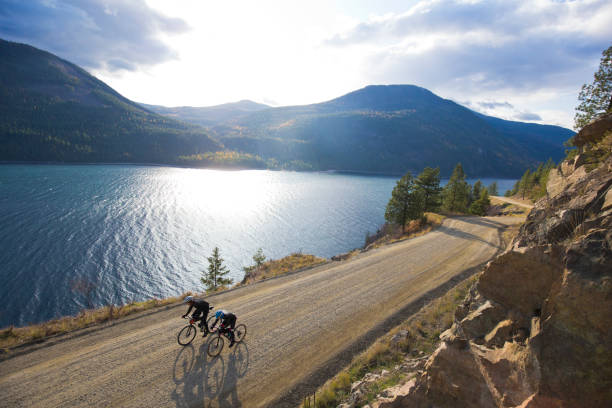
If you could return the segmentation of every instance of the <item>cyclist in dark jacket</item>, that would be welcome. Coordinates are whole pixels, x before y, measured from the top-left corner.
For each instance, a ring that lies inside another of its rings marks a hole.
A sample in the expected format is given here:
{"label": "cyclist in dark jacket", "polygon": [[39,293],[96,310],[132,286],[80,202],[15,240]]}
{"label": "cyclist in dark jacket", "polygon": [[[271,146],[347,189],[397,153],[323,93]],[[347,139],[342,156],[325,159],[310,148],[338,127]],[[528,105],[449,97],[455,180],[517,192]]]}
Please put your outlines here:
{"label": "cyclist in dark jacket", "polygon": [[186,313],[181,317],[186,318],[194,307],[195,309],[192,318],[197,321],[200,320],[199,326],[202,330],[204,332],[203,337],[205,337],[209,334],[209,330],[206,323],[209,310],[213,308],[209,304],[209,303],[202,299],[191,297],[193,296],[187,296],[184,300],[185,303],[189,304],[189,308]]}
{"label": "cyclist in dark jacket", "polygon": [[224,310],[218,310],[215,314],[215,320],[209,329],[213,330],[218,321],[221,320],[220,330],[227,330],[230,339],[230,343],[229,347],[231,347],[235,344],[234,331],[236,321],[237,317],[232,313],[230,313]]}

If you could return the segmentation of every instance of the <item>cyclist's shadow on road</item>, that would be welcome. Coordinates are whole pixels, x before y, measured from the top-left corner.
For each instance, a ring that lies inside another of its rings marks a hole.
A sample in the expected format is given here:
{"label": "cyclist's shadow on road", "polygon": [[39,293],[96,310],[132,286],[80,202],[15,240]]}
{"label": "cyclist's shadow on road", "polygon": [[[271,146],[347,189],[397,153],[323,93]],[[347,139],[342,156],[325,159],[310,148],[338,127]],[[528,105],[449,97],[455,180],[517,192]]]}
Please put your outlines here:
{"label": "cyclist's shadow on road", "polygon": [[173,372],[173,379],[176,385],[170,397],[175,401],[177,407],[190,407],[194,405],[228,407],[238,407],[242,405],[238,397],[237,383],[238,379],[245,375],[248,369],[249,361],[249,354],[248,347],[243,343],[237,343],[228,355],[222,352],[220,356],[212,358],[207,355],[208,342],[204,342],[197,348],[190,344],[179,351],[175,360]]}

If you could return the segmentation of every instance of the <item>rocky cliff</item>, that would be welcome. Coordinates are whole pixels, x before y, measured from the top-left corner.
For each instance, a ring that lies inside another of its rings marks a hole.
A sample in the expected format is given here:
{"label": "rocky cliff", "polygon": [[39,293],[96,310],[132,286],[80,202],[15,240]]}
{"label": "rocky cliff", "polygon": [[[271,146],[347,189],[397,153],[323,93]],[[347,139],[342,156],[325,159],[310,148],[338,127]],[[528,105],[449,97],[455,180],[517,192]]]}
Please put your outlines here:
{"label": "rocky cliff", "polygon": [[510,248],[487,266],[465,302],[456,312],[453,326],[441,335],[442,343],[426,363],[425,370],[416,380],[408,395],[377,405],[402,407],[612,407],[612,158],[610,154],[612,131],[605,126],[596,137],[589,136],[590,146],[584,152],[563,164],[550,180],[547,197],[537,202]]}

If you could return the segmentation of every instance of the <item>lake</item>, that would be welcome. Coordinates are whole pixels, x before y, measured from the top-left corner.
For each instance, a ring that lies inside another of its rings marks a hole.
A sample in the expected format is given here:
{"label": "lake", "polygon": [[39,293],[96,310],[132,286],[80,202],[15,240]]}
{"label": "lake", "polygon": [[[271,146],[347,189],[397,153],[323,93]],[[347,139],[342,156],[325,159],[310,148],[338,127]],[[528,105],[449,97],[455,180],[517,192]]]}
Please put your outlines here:
{"label": "lake", "polygon": [[[302,252],[327,258],[362,246],[367,232],[375,232],[384,221],[384,210],[397,178],[329,173],[309,173],[264,171],[226,171],[131,165],[30,165],[0,164],[0,327],[26,324],[77,313],[87,305],[85,297],[70,288],[79,278],[95,283],[93,302],[96,306],[172,296],[185,292],[204,290],[199,278],[208,265],[207,258],[217,245],[234,281],[243,279],[242,267],[252,263],[252,256],[260,246],[267,257],[277,259],[294,252]],[[515,180],[497,180],[500,194],[513,186]],[[481,179],[487,185],[495,180]]]}

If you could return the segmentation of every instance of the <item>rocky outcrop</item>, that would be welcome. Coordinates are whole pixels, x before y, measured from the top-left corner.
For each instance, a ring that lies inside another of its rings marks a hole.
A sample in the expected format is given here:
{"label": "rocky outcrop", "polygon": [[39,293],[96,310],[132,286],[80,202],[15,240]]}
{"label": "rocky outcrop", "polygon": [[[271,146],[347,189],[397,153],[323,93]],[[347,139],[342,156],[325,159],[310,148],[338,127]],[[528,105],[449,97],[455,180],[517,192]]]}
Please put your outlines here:
{"label": "rocky outcrop", "polygon": [[598,143],[608,131],[612,130],[612,112],[604,115],[597,120],[587,125],[576,134],[573,139],[573,143],[580,148],[586,145],[592,145]]}
{"label": "rocky outcrop", "polygon": [[417,376],[407,395],[397,399],[394,406],[417,407],[611,407],[612,400],[612,157],[608,157],[594,169],[584,170],[579,157],[571,163],[565,163],[549,185],[549,196],[537,202],[509,250],[489,263],[463,305],[457,309],[453,326],[441,335],[442,344],[429,359],[422,374]]}

